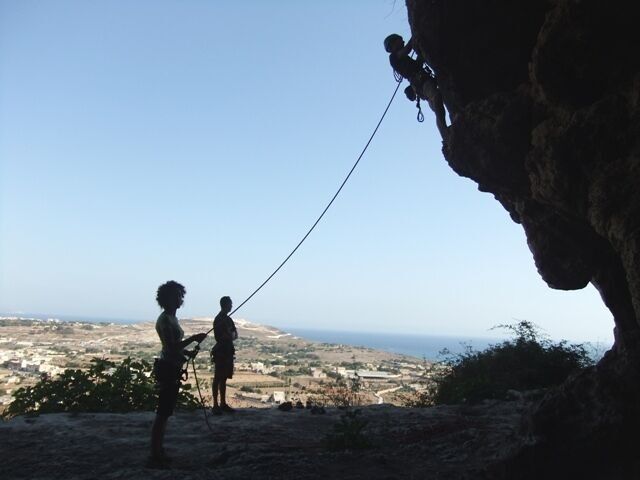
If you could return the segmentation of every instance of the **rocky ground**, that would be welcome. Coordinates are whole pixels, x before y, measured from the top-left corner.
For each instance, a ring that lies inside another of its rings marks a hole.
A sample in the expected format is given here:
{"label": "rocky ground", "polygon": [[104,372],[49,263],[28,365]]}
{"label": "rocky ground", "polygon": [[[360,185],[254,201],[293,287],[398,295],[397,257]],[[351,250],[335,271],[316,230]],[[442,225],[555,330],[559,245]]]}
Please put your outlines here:
{"label": "rocky ground", "polygon": [[332,451],[324,444],[327,435],[332,433],[344,411],[329,408],[326,414],[312,414],[310,410],[242,409],[235,414],[211,418],[212,431],[208,430],[201,411],[179,413],[169,421],[166,443],[168,454],[175,459],[170,470],[153,470],[145,467],[152,413],[106,414],[50,414],[31,418],[19,417],[0,424],[0,450],[2,454],[2,479],[112,479],[129,478],[234,479],[239,478],[262,479],[362,478],[399,479],[440,479],[489,478],[492,464],[503,457],[510,445],[517,441],[521,416],[528,405],[522,401],[506,402],[488,402],[474,407],[448,406],[420,409],[401,408],[384,405],[363,407],[360,416],[368,422],[363,435],[373,444],[369,449],[350,451]]}

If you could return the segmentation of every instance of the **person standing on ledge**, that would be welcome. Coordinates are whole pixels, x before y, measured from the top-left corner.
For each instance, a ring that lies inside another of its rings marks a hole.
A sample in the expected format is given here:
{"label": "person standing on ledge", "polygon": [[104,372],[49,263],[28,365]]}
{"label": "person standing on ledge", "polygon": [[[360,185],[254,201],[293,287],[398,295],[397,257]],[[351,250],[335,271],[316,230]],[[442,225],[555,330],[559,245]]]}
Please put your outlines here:
{"label": "person standing on ledge", "polygon": [[[229,315],[232,309],[232,301],[230,297],[225,296],[220,299],[220,306],[221,310],[214,319],[213,326],[214,335],[216,343],[212,349],[211,354],[212,360],[214,364],[214,375],[212,387],[213,399],[214,404],[211,412],[216,415],[220,415],[224,412],[229,413],[233,413],[236,411],[226,403],[226,383],[227,379],[231,379],[233,374],[235,349],[233,341],[238,338],[237,330],[233,321]],[[220,403],[218,403],[218,393],[220,397]]]}
{"label": "person standing on ledge", "polygon": [[154,373],[159,389],[158,405],[151,433],[151,454],[147,466],[154,468],[167,468],[171,460],[166,454],[163,447],[163,441],[168,418],[172,415],[177,402],[181,380],[182,368],[186,358],[191,353],[184,350],[191,342],[201,343],[206,337],[206,333],[200,333],[183,339],[184,333],[179,324],[176,314],[177,309],[182,306],[186,291],[184,286],[174,281],[168,281],[160,286],[157,291],[156,299],[163,312],[159,315],[155,327],[162,344],[162,350],[160,358],[156,359],[154,366]]}
{"label": "person standing on ledge", "polygon": [[410,101],[415,101],[417,97],[427,101],[436,117],[436,124],[442,138],[446,142],[448,132],[446,122],[446,114],[442,96],[437,85],[436,79],[432,72],[425,67],[425,62],[418,53],[416,59],[411,58],[410,53],[414,51],[412,38],[405,44],[403,38],[397,34],[391,34],[384,39],[384,48],[389,54],[389,62],[396,73],[410,82],[410,87],[405,88],[405,94]]}

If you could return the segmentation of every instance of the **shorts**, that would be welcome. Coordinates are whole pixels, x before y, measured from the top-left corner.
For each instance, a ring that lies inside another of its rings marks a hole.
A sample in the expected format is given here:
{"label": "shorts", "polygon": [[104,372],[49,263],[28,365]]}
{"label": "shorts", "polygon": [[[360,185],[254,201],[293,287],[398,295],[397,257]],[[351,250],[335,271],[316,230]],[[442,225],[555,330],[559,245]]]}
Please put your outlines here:
{"label": "shorts", "polygon": [[219,355],[217,355],[214,362],[214,379],[231,379],[233,375],[234,365],[234,361],[233,356],[228,357]]}
{"label": "shorts", "polygon": [[160,359],[156,359],[153,372],[159,389],[158,402],[158,406],[156,411],[156,415],[166,418],[170,417],[173,413],[177,402],[180,385],[180,368],[167,361]]}
{"label": "shorts", "polygon": [[158,406],[156,410],[156,414],[161,417],[167,418],[173,415],[177,402],[180,385],[180,381],[173,384],[160,384],[160,387],[158,399]]}

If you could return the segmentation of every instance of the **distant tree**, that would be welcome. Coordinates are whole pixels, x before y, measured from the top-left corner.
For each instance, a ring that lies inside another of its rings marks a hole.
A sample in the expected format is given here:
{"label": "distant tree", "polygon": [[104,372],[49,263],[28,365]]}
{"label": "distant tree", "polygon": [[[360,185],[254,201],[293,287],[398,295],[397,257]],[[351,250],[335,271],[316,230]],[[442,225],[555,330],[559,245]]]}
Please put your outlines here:
{"label": "distant tree", "polygon": [[325,368],[324,373],[326,373],[327,377],[335,380],[339,380],[341,377],[337,372],[330,370],[326,370]]}

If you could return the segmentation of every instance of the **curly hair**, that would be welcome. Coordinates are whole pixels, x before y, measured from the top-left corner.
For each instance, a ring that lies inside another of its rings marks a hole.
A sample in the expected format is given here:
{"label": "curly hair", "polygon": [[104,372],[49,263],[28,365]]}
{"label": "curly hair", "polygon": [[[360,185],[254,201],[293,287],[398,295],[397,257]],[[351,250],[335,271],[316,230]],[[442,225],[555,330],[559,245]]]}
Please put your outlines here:
{"label": "curly hair", "polygon": [[161,308],[165,309],[177,306],[176,305],[176,300],[183,298],[186,293],[185,287],[179,283],[172,280],[159,286],[157,290],[156,299]]}

